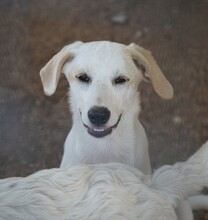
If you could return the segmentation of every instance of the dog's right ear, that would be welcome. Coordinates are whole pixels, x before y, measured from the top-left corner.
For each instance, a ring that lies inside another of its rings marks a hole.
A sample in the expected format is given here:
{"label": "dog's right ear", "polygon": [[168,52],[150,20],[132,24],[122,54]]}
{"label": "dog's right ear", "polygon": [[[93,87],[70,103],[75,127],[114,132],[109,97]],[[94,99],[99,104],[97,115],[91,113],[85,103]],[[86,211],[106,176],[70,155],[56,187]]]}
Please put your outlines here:
{"label": "dog's right ear", "polygon": [[67,45],[59,52],[54,56],[52,58],[42,69],[41,68],[40,75],[43,86],[45,94],[49,96],[53,94],[56,90],[62,69],[65,63],[70,60],[73,59],[74,56],[72,50],[81,44],[83,43],[79,41],[69,45]]}

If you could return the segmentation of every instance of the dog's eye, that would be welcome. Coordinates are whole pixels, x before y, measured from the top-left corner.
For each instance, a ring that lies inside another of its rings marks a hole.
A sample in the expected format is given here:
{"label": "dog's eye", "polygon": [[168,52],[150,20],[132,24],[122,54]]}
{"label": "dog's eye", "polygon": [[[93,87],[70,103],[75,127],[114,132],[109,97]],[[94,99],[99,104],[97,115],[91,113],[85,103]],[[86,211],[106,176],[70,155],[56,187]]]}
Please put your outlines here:
{"label": "dog's eye", "polygon": [[129,81],[129,79],[125,77],[121,76],[117,77],[114,81],[115,84],[123,84],[128,81]]}
{"label": "dog's eye", "polygon": [[89,83],[91,81],[90,77],[85,73],[83,73],[75,77],[80,81],[85,83]]}

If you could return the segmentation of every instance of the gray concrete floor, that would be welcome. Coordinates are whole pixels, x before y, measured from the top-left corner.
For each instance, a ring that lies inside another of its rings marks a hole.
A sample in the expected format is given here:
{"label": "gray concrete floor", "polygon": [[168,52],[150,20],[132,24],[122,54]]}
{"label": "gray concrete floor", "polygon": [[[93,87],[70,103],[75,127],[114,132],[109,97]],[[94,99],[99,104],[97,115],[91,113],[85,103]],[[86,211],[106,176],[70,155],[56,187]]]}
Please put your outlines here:
{"label": "gray concrete floor", "polygon": [[[52,97],[46,97],[43,92],[39,76],[39,71],[48,60],[65,45],[77,40],[87,41],[102,40],[109,40],[127,44],[134,42],[152,51],[163,71],[172,84],[175,90],[175,97],[170,101],[164,101],[156,95],[150,85],[142,84],[141,88],[142,108],[141,120],[145,127],[149,138],[151,159],[154,168],[164,164],[169,164],[186,159],[195,152],[208,137],[208,69],[207,65],[208,57],[208,0],[199,1],[189,0],[184,1],[178,0],[122,0],[90,1],[82,0],[78,1],[72,0],[0,0],[0,7],[0,178],[12,176],[24,176],[44,168],[58,167],[63,153],[63,144],[66,136],[71,126],[71,116],[68,110],[67,97],[67,81],[62,77],[56,94]],[[113,18],[121,14],[126,15],[126,20],[122,23],[116,23]],[[196,219],[208,219],[205,212],[196,214]]]}

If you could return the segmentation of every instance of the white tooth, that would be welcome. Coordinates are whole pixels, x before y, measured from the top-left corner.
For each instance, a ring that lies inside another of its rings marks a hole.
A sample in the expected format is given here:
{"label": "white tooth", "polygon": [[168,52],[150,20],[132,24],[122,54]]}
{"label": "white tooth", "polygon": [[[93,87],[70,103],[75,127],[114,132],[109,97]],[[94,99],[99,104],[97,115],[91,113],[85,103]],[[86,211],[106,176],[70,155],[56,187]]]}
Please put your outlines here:
{"label": "white tooth", "polygon": [[102,132],[106,130],[104,128],[96,129],[98,128],[94,128],[92,129],[96,132]]}

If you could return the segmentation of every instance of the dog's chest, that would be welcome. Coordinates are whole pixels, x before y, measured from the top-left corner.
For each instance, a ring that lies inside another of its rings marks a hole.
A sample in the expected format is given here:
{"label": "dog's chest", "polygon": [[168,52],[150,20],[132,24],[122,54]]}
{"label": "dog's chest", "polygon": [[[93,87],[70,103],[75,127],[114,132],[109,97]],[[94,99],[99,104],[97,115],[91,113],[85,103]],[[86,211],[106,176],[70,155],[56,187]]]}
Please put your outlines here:
{"label": "dog's chest", "polygon": [[83,161],[86,163],[90,164],[107,163],[113,162],[124,163],[129,165],[134,166],[135,162],[135,144],[133,140],[134,139],[122,141],[122,139],[118,139],[116,140],[98,140],[97,139],[95,143],[86,144],[82,146],[82,150],[80,152],[80,156],[83,163]]}

